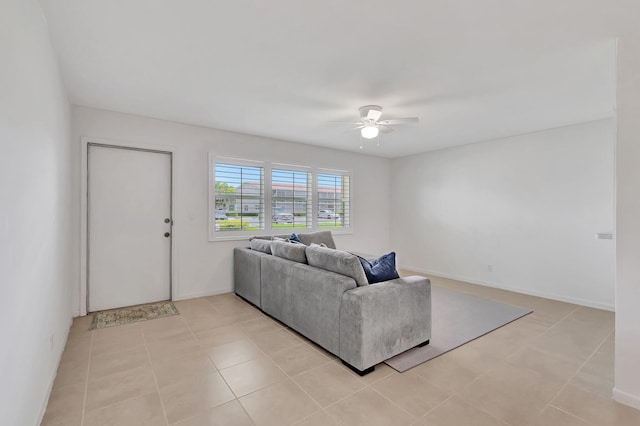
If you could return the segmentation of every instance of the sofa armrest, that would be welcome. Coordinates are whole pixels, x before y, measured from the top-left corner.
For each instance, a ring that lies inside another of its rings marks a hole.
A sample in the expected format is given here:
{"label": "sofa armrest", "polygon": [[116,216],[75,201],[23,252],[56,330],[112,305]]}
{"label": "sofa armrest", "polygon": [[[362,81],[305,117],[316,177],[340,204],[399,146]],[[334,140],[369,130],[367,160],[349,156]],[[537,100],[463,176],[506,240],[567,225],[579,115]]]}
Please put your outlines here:
{"label": "sofa armrest", "polygon": [[356,288],[348,291],[343,294],[340,312],[340,342],[339,357],[343,360],[359,370],[364,370],[430,339],[431,335],[431,286],[428,278],[412,276]]}
{"label": "sofa armrest", "polygon": [[234,292],[257,307],[261,307],[261,258],[271,255],[247,248],[234,248]]}

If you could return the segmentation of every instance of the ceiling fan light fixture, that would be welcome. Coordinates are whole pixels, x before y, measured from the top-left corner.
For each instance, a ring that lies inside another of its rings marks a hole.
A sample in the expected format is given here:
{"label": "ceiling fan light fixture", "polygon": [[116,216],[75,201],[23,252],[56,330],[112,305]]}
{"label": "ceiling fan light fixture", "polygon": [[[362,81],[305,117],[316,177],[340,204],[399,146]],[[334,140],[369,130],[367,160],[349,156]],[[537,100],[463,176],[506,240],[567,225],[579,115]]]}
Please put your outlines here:
{"label": "ceiling fan light fixture", "polygon": [[364,127],[361,129],[361,136],[364,138],[368,139],[372,139],[378,136],[379,132],[379,130],[377,126],[373,125],[369,125]]}
{"label": "ceiling fan light fixture", "polygon": [[363,148],[364,139],[371,140],[377,138],[378,146],[380,142],[380,132],[387,134],[395,130],[392,126],[408,123],[414,123],[419,121],[419,117],[411,117],[389,118],[382,120],[382,107],[375,105],[366,105],[359,108],[360,117],[358,121],[335,121],[338,123],[347,123],[353,125],[349,132],[359,130],[361,134],[360,143],[360,148]]}

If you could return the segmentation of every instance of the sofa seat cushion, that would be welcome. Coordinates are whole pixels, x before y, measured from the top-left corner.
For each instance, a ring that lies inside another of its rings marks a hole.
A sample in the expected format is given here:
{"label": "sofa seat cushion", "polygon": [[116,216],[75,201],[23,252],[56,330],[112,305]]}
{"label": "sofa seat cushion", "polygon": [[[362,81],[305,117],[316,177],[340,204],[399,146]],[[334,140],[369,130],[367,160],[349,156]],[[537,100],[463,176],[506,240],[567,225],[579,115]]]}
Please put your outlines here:
{"label": "sofa seat cushion", "polygon": [[312,244],[317,244],[319,245],[323,243],[328,247],[334,249],[336,248],[335,242],[334,242],[331,231],[317,231],[319,232],[297,234],[298,238],[304,244],[308,246]]}
{"label": "sofa seat cushion", "polygon": [[359,256],[359,259],[363,268],[369,284],[373,284],[399,278],[399,275],[396,269],[396,256],[395,252],[390,252],[370,261]]}
{"label": "sofa seat cushion", "polygon": [[302,244],[296,244],[283,241],[273,240],[275,241],[271,241],[271,251],[273,255],[279,257],[294,261],[300,263],[307,263],[306,250],[306,246]]}
{"label": "sofa seat cushion", "polygon": [[362,266],[358,257],[350,253],[343,251],[320,246],[315,243],[306,248],[306,252],[307,260],[309,265],[333,272],[350,277],[355,281],[357,286],[365,286],[369,284]]}

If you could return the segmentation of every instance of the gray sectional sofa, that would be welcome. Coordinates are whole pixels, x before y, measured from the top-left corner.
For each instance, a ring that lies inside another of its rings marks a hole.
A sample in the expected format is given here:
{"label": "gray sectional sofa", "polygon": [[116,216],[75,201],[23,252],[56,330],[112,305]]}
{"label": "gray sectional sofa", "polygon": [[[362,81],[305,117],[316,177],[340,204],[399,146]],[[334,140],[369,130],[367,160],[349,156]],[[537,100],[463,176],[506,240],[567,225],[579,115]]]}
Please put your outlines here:
{"label": "gray sectional sofa", "polygon": [[251,240],[251,248],[235,248],[234,253],[234,279],[235,293],[340,358],[348,366],[362,375],[374,370],[376,364],[416,346],[428,344],[431,334],[431,299],[430,282],[427,278],[415,276],[395,279],[370,285],[356,255],[336,249],[330,231],[298,235],[304,244],[273,240],[269,237],[261,237]]}

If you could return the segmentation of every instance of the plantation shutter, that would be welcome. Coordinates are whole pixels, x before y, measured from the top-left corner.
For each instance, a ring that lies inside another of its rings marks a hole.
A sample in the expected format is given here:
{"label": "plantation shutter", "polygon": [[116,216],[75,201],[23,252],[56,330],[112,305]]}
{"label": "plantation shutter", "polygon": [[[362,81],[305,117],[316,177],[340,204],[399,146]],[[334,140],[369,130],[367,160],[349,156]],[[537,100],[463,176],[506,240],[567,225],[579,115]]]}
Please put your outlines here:
{"label": "plantation shutter", "polygon": [[216,231],[231,231],[264,229],[264,167],[256,166],[215,162],[215,185]]}
{"label": "plantation shutter", "polygon": [[272,168],[271,179],[272,192],[271,196],[272,212],[272,226],[274,229],[285,228],[311,228],[313,223],[312,210],[312,174],[307,171],[292,170],[281,168]]}
{"label": "plantation shutter", "polygon": [[318,227],[323,228],[344,228],[349,227],[350,221],[350,177],[346,175],[323,173],[318,173],[317,178],[317,201]]}

